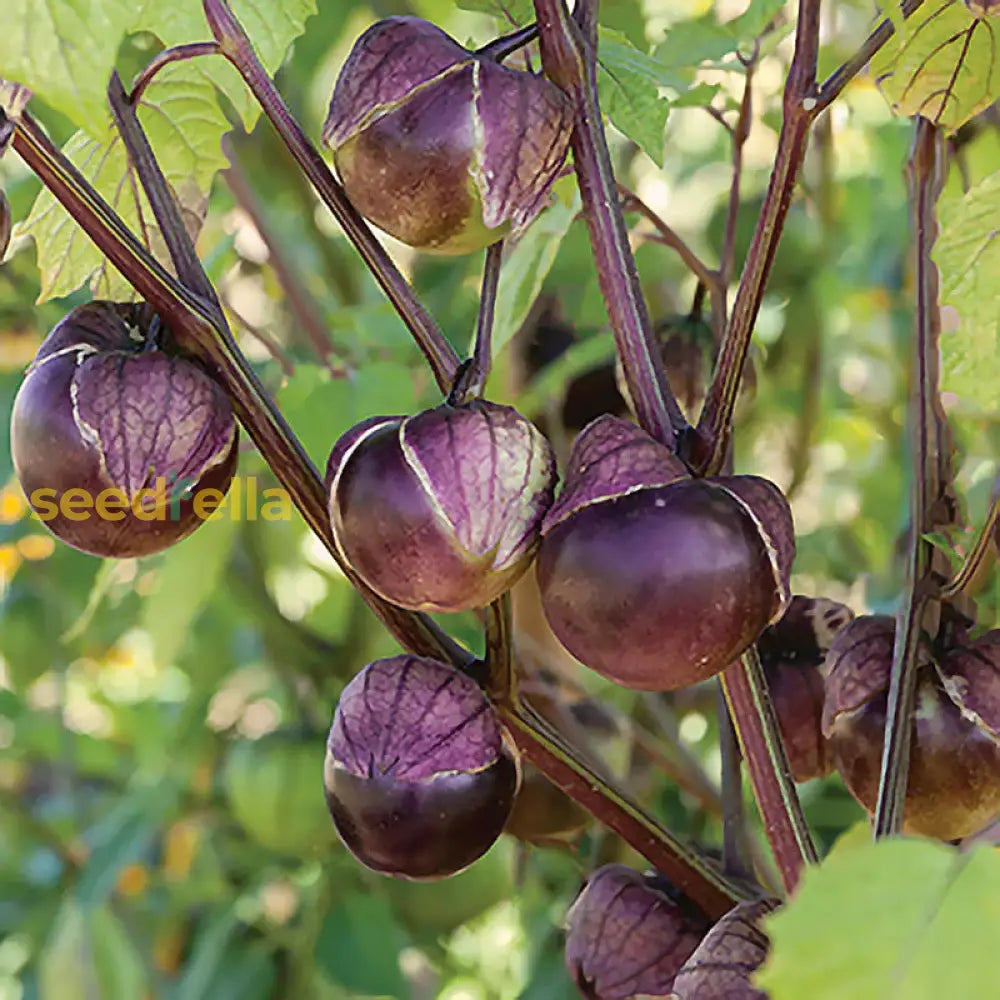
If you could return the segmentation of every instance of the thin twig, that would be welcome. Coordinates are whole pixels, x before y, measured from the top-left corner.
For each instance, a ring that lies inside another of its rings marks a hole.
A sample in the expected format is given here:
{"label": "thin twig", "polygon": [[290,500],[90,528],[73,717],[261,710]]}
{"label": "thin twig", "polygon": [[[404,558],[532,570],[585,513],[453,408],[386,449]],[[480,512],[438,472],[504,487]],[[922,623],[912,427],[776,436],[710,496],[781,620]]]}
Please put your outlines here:
{"label": "thin twig", "polygon": [[268,260],[281,287],[292,314],[295,328],[301,330],[318,359],[335,375],[341,376],[345,374],[342,366],[331,363],[331,356],[338,355],[342,358],[346,353],[343,347],[335,346],[326,327],[319,305],[300,279],[268,222],[264,210],[240,161],[234,154],[231,143],[224,139],[223,146],[230,165],[222,174],[239,207],[247,214],[268,251]]}
{"label": "thin twig", "polygon": [[911,475],[910,498],[910,525],[906,556],[903,598],[897,614],[878,799],[874,819],[874,835],[879,837],[898,833],[902,827],[908,778],[917,680],[918,648],[925,609],[934,589],[930,580],[932,545],[923,537],[935,528],[935,508],[942,495],[947,429],[940,401],[939,358],[940,315],[939,310],[939,273],[931,254],[938,233],[937,202],[944,185],[944,132],[925,118],[915,118],[914,138],[907,167],[916,250],[916,306],[912,377],[908,419]]}
{"label": "thin twig", "polygon": [[279,365],[284,375],[290,377],[294,375],[295,365],[293,360],[280,344],[275,337],[252,322],[237,309],[223,289],[220,294],[225,310],[233,316],[242,328],[262,345]]}
{"label": "thin twig", "polygon": [[939,596],[945,600],[952,598],[964,591],[975,579],[986,559],[996,557],[997,528],[1000,523],[1000,493],[993,497],[987,518],[979,533],[973,546],[965,558],[962,565],[951,581],[941,588]]}
{"label": "thin twig", "polygon": [[202,0],[208,24],[219,43],[221,52],[239,72],[253,95],[312,184],[318,195],[331,211],[410,331],[427,360],[439,387],[445,392],[451,388],[459,365],[458,355],[363,219],[350,203],[343,189],[290,111],[257,57],[246,33],[224,0]]}
{"label": "thin twig", "polygon": [[469,371],[467,393],[472,396],[481,396],[492,367],[492,335],[498,286],[502,264],[504,244],[502,240],[487,247],[481,289],[474,347]]}
{"label": "thin twig", "polygon": [[767,837],[787,892],[791,893],[798,883],[804,865],[817,863],[818,857],[797,793],[771,699],[760,695],[768,689],[756,647],[751,647],[738,663],[731,666],[722,674],[723,689],[733,718]]}
{"label": "thin twig", "polygon": [[128,103],[134,106],[138,104],[147,88],[158,73],[167,66],[173,63],[209,55],[217,55],[221,51],[217,41],[190,43],[166,49],[153,58],[135,78],[128,96]]}
{"label": "thin twig", "polygon": [[713,325],[725,324],[725,284],[719,271],[709,268],[672,227],[634,192],[619,182],[616,187],[625,201],[624,211],[635,210],[654,227],[655,233],[651,238],[674,250],[688,269],[695,277],[701,285],[708,289],[712,305]]}
{"label": "thin twig", "polygon": [[673,446],[677,436],[687,428],[687,421],[669,386],[643,294],[616,190],[615,180],[597,97],[596,72],[596,0],[578,0],[571,18],[564,0],[534,0],[543,66],[547,76],[569,96],[575,107],[571,149],[599,281],[622,364],[623,372],[640,425],[659,440]]}
{"label": "thin twig", "polygon": [[[853,56],[830,75],[819,89],[816,99],[815,109],[817,113],[828,107],[840,94],[851,80],[856,77],[894,34],[895,28],[891,20],[886,17],[874,30]],[[901,5],[903,18],[908,18],[921,6],[924,0],[903,0]]]}
{"label": "thin twig", "polygon": [[[720,280],[723,288],[727,289],[732,279],[734,265],[736,233],[740,202],[744,150],[752,122],[752,99],[754,75],[759,54],[759,42],[756,42],[752,57],[745,62],[746,69],[743,94],[736,124],[732,131],[732,154],[731,179],[724,234],[719,266]],[[725,325],[726,316],[722,316],[722,331]]]}

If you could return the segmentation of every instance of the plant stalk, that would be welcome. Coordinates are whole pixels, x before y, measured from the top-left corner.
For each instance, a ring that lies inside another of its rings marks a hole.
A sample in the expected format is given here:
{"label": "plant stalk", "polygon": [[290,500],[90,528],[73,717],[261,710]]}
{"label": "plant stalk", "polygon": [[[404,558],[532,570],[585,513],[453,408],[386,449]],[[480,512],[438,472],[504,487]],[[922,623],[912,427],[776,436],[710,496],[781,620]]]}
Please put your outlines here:
{"label": "plant stalk", "polygon": [[486,251],[473,353],[471,361],[468,392],[469,396],[482,397],[492,366],[492,336],[497,293],[505,243],[501,240],[489,246]]}
{"label": "plant stalk", "polygon": [[636,417],[644,430],[674,449],[677,438],[688,425],[669,386],[642,291],[621,208],[597,97],[596,78],[596,0],[579,0],[571,18],[564,0],[534,0],[543,65],[546,75],[570,97],[576,109],[571,145],[576,173],[598,277]]}
{"label": "plant stalk", "polygon": [[769,183],[735,299],[721,351],[691,445],[691,464],[703,475],[715,475],[721,469],[729,450],[732,434],[732,420],[754,327],[805,152],[809,130],[816,114],[816,78],[819,42],[819,0],[800,0],[794,52],[784,91],[782,126]]}
{"label": "plant stalk", "polygon": [[952,579],[942,587],[939,596],[944,600],[956,597],[968,588],[978,575],[987,559],[996,557],[997,528],[1000,523],[1000,492],[993,498],[987,518],[979,533],[973,546],[965,558],[962,565]]}
{"label": "plant stalk", "polygon": [[723,689],[728,703],[766,833],[786,891],[790,894],[798,884],[804,865],[817,863],[818,857],[796,790],[756,647],[751,647],[738,663],[731,665],[722,675]]}
{"label": "plant stalk", "polygon": [[[325,488],[315,468],[236,345],[223,319],[217,326],[216,305],[181,284],[149,254],[115,212],[51,142],[27,113],[15,121],[14,149],[94,243],[164,320],[182,347],[201,358],[212,368],[232,399],[237,416],[310,527],[317,534],[381,622],[407,650],[467,668],[472,656],[425,616],[400,609],[377,598],[339,558],[327,516]],[[689,894],[719,916],[746,895],[731,883],[639,809],[620,796],[569,751],[557,743],[528,711],[499,707],[509,721],[520,751],[600,822],[619,833],[630,846],[689,889]],[[0,126],[8,119],[0,113]]]}
{"label": "plant stalk", "polygon": [[675,838],[645,811],[619,794],[614,788],[546,734],[525,706],[500,702],[495,707],[522,755],[563,791],[636,850],[654,867],[692,899],[713,919],[717,919],[739,902],[756,896],[751,890],[728,878],[712,862]]}
{"label": "plant stalk", "polygon": [[204,12],[222,53],[237,70],[321,199],[330,210],[399,314],[427,359],[438,385],[444,393],[452,387],[459,364],[458,355],[368,226],[351,204],[342,188],[287,106],[258,59],[248,36],[224,0],[203,0]]}
{"label": "plant stalk", "polygon": [[878,798],[874,818],[874,835],[880,837],[901,831],[909,769],[917,677],[917,656],[925,609],[936,588],[931,578],[932,546],[923,536],[936,528],[935,508],[949,482],[944,472],[948,461],[947,424],[940,402],[939,359],[940,316],[939,309],[939,274],[931,253],[938,234],[937,202],[944,185],[944,132],[926,119],[917,116],[907,171],[916,249],[916,313],[908,421],[911,471],[909,536],[907,545],[903,599],[897,613]]}

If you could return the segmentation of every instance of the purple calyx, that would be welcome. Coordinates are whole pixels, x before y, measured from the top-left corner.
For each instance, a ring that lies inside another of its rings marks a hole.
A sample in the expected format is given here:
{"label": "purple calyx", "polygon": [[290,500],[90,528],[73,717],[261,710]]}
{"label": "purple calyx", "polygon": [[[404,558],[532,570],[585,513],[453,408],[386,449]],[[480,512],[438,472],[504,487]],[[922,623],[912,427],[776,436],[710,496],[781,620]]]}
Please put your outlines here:
{"label": "purple calyx", "polygon": [[446,774],[480,772],[494,764],[501,754],[502,739],[500,726],[483,692],[472,679],[449,666],[427,658],[404,655],[373,662],[351,680],[342,692],[328,739],[328,750],[336,765],[361,778],[387,776],[399,781],[423,782]]}
{"label": "purple calyx", "polygon": [[627,420],[607,415],[595,419],[581,431],[573,445],[563,490],[548,511],[543,523],[543,534],[548,532],[574,512],[588,506],[641,490],[666,486],[690,476],[686,466],[673,452]]}

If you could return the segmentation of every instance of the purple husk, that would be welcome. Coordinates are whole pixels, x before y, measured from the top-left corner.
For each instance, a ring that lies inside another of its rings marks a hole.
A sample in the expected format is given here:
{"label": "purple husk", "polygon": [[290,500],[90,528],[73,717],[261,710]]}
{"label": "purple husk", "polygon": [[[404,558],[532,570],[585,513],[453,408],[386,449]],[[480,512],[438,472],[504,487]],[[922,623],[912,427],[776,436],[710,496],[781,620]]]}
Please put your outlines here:
{"label": "purple husk", "polygon": [[565,951],[566,964],[574,980],[587,997],[597,1000],[624,1000],[637,994],[660,996],[668,994],[677,973],[697,947],[710,925],[706,917],[685,901],[673,898],[661,887],[663,882],[619,864],[610,864],[594,872],[567,914],[568,930]]}
{"label": "purple husk", "polygon": [[322,132],[323,143],[335,149],[362,128],[378,114],[397,105],[415,90],[456,66],[472,60],[472,54],[434,25],[417,17],[399,16],[385,19],[372,26],[358,39],[338,77]]}
{"label": "purple husk", "polygon": [[740,904],[724,916],[708,933],[678,975],[674,983],[674,994],[683,1000],[766,1000],[768,995],[751,984],[751,976],[765,960],[770,942],[761,925],[762,918],[777,907],[777,901],[764,899]]}
{"label": "purple husk", "polygon": [[605,414],[591,422],[577,436],[570,455],[564,488],[546,515],[542,531],[546,534],[571,514],[587,506],[619,497],[636,490],[664,486],[689,477],[688,469],[673,452],[627,420]]}
{"label": "purple husk", "polygon": [[360,778],[388,775],[400,781],[415,783],[431,780],[442,774],[481,771],[495,762],[501,753],[501,729],[482,690],[467,676],[440,662],[420,657],[405,655],[376,661],[354,677],[341,694],[328,742],[328,750],[338,766]]}
{"label": "purple husk", "polygon": [[422,481],[430,485],[434,501],[449,522],[462,548],[478,557],[493,551],[495,564],[499,569],[519,561],[537,542],[542,518],[552,501],[556,476],[554,455],[546,439],[531,423],[510,407],[475,400],[459,407],[444,405],[405,420],[400,430],[400,441],[408,462]]}

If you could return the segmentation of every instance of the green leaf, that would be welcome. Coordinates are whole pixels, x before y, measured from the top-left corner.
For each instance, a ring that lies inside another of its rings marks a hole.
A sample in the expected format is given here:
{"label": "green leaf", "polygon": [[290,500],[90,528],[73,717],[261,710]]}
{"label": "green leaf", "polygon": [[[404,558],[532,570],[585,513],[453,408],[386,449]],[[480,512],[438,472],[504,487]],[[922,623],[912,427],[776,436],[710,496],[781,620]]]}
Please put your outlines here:
{"label": "green leaf", "polygon": [[493,334],[493,350],[498,352],[505,346],[521,326],[538,295],[555,260],[559,247],[580,207],[579,196],[575,191],[575,198],[568,204],[557,198],[531,225],[503,262],[497,293],[496,317]]}
{"label": "green leaf", "polygon": [[[218,141],[228,125],[220,109],[214,89],[206,79],[193,78],[182,63],[166,68],[145,94],[138,114],[166,177],[178,198],[190,231],[198,231],[207,202],[207,192],[216,171],[226,164]],[[88,281],[96,298],[121,299],[131,297],[131,288],[47,190],[43,188],[18,233],[35,239],[42,281],[39,302],[69,294]],[[141,239],[144,231],[163,258],[162,243],[145,196],[137,203],[138,182],[128,165],[125,150],[108,121],[98,139],[79,131],[65,144],[64,153]]]}
{"label": "green leaf", "polygon": [[102,905],[110,895],[120,872],[127,865],[139,859],[156,835],[158,823],[172,802],[172,794],[163,786],[144,786],[118,801],[112,811],[105,816],[91,833],[92,851],[76,885],[76,898],[86,906]]}
{"label": "green leaf", "polygon": [[156,589],[143,604],[142,627],[151,635],[157,664],[166,665],[173,663],[182,651],[197,617],[218,589],[231,553],[240,519],[249,513],[242,508],[245,495],[245,480],[234,481],[224,504],[216,514],[217,518],[198,527],[193,534],[168,550],[158,567]]}
{"label": "green leaf", "polygon": [[941,1000],[946,997],[985,997],[994,995],[1000,975],[1000,952],[995,945],[995,931],[1000,921],[1000,852],[984,846],[964,853],[939,843],[912,838],[894,838],[833,854],[820,867],[807,870],[793,900],[766,921],[773,948],[757,979],[773,1000],[843,1000]]}
{"label": "green leaf", "polygon": [[389,904],[383,898],[355,893],[342,897],[325,919],[316,944],[316,960],[327,976],[347,990],[367,996],[375,995],[401,998],[410,994],[397,957],[406,945],[405,935],[396,923]]}
{"label": "green leaf", "polygon": [[941,206],[941,231],[934,250],[934,258],[941,272],[941,302],[951,308],[943,312],[941,337],[942,389],[955,395],[957,408],[995,413],[1000,409],[1000,283],[996,280],[1000,270],[1000,171],[987,177],[962,197],[943,202]]}
{"label": "green leaf", "polygon": [[135,16],[135,4],[120,0],[5,0],[0,35],[0,77],[22,83],[92,136],[99,137],[104,134],[107,115],[106,86],[118,47]]}
{"label": "green leaf", "polygon": [[619,130],[639,145],[659,167],[663,166],[664,131],[670,105],[659,93],[659,85],[676,83],[676,78],[664,75],[662,67],[653,59],[634,47],[623,33],[602,27],[599,34],[598,65],[598,92],[602,110]]}
{"label": "green leaf", "polygon": [[714,10],[700,17],[676,23],[667,31],[665,39],[655,50],[655,58],[661,65],[677,70],[690,70],[707,65],[743,72],[743,65],[734,59],[725,59],[742,47],[748,50],[755,39],[759,37],[784,6],[784,0],[754,0],[745,12],[732,20],[720,24]]}
{"label": "green leaf", "polygon": [[927,4],[916,14],[907,19],[898,46],[886,45],[872,62],[872,73],[895,114],[907,117],[918,114],[950,129],[956,129],[1000,98],[1000,74],[997,70],[998,53],[994,27],[989,19],[975,19],[962,2],[949,4]]}
{"label": "green leaf", "polygon": [[97,996],[104,1000],[134,1000],[145,995],[147,987],[146,975],[142,961],[118,919],[105,907],[85,909],[71,898],[63,905],[41,957],[38,995],[40,1000],[88,1000]]}
{"label": "green leaf", "polygon": [[752,0],[746,11],[737,17],[724,23],[723,27],[730,36],[738,43],[749,43],[763,33],[770,23],[785,6],[785,0]]}
{"label": "green leaf", "polygon": [[347,378],[332,378],[325,369],[314,365],[299,365],[277,397],[283,413],[322,475],[335,442],[345,431],[364,418],[377,415],[405,415],[418,408],[418,398],[411,368],[392,362],[370,362]]}
{"label": "green leaf", "polygon": [[[273,75],[284,59],[290,45],[304,30],[306,20],[316,12],[316,0],[232,0],[231,7],[252,41],[257,55],[267,72]],[[149,31],[168,47],[212,38],[204,15],[201,0],[182,0],[174,3],[148,2],[131,29]],[[188,79],[210,82],[221,89],[239,114],[248,132],[257,121],[260,111],[240,77],[223,57],[201,58],[183,65],[183,72]]]}
{"label": "green leaf", "polygon": [[485,13],[493,16],[504,22],[514,25],[525,25],[534,19],[534,8],[532,0],[457,0],[457,5],[460,9]]}
{"label": "green leaf", "polygon": [[641,0],[601,0],[598,9],[599,24],[620,31],[636,46],[645,49],[648,44],[646,34],[646,17]]}

